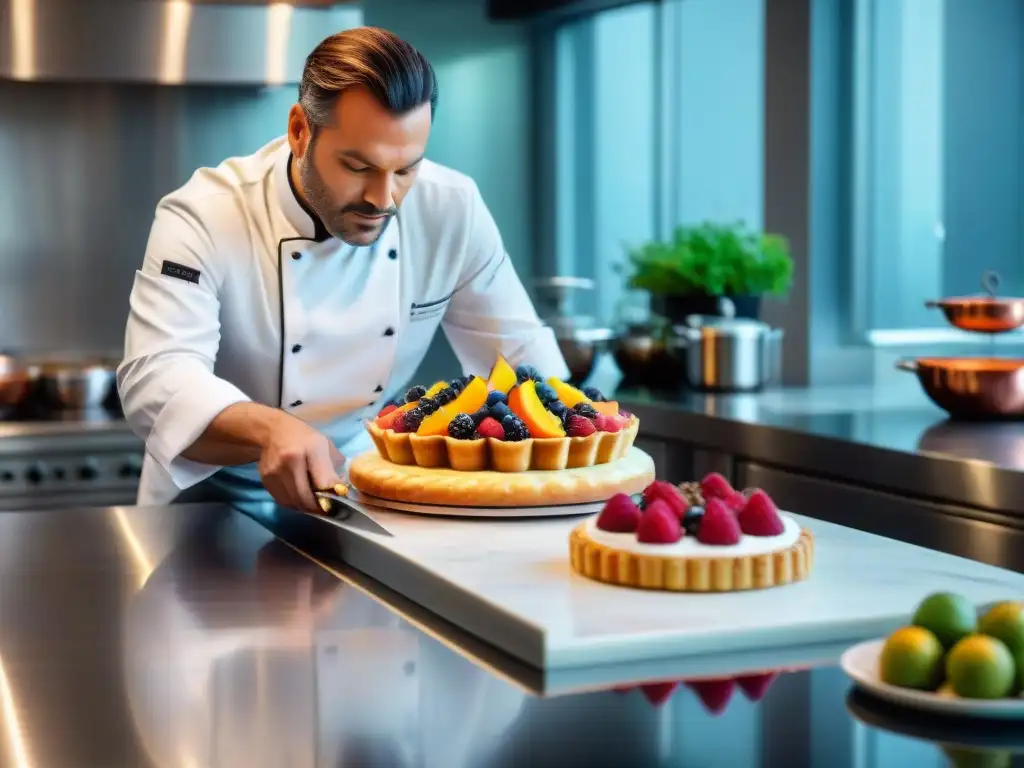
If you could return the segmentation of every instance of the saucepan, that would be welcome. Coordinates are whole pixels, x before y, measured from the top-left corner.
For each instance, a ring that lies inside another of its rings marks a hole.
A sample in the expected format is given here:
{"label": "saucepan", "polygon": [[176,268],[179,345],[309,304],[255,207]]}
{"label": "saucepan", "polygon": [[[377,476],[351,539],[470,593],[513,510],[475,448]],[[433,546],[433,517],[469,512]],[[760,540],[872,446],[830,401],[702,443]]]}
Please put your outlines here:
{"label": "saucepan", "polygon": [[956,297],[926,302],[927,308],[940,308],[950,324],[962,330],[992,334],[1013,331],[1024,325],[1024,298],[997,298],[996,294],[1000,283],[999,275],[993,271],[986,271],[982,277],[982,287],[986,295],[967,297]]}
{"label": "saucepan", "polygon": [[915,373],[926,395],[953,418],[962,419],[1024,418],[1024,358],[985,358],[935,357],[896,361],[896,368]]}

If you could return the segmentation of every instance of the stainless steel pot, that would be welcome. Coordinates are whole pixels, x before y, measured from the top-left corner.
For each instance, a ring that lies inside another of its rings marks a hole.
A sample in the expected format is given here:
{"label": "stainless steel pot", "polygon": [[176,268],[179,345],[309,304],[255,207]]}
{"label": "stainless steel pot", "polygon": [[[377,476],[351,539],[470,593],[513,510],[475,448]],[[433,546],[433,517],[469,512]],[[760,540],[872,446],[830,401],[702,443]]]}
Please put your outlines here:
{"label": "stainless steel pot", "polygon": [[705,391],[736,392],[756,391],[780,382],[782,331],[755,320],[694,315],[687,318],[686,325],[674,327],[675,332],[685,343],[685,382],[692,388]]}
{"label": "stainless steel pot", "polygon": [[598,355],[607,350],[614,334],[610,328],[596,327],[593,317],[574,314],[572,300],[576,292],[593,290],[595,285],[592,279],[567,276],[556,276],[537,280],[533,283],[548,305],[541,319],[554,331],[557,342],[569,369],[572,382],[581,382],[591,373]]}
{"label": "stainless steel pot", "polygon": [[100,360],[92,361],[83,360],[66,362],[48,361],[40,363],[38,367],[38,380],[44,397],[58,407],[69,410],[81,410],[101,407],[112,393],[117,368],[114,363]]}

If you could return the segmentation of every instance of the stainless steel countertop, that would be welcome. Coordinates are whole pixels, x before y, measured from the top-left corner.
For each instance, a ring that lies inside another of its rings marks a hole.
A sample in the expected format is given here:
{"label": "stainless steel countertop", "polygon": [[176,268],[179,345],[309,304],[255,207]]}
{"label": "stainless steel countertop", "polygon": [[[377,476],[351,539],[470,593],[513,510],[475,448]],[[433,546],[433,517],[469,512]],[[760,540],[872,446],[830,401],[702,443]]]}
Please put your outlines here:
{"label": "stainless steel countertop", "polygon": [[948,420],[944,412],[928,403],[914,387],[869,387],[864,386],[780,390],[754,394],[730,395],[689,393],[673,396],[626,390],[615,394],[622,404],[642,418],[640,437],[683,441],[770,466],[880,490],[887,490],[927,500],[957,504],[1024,517],[1024,422],[956,422]]}
{"label": "stainless steel countertop", "polygon": [[[224,506],[197,505],[161,508],[101,508],[0,514],[0,765],[22,768],[95,768],[169,766],[192,768],[325,768],[329,766],[455,768],[698,764],[710,768],[852,765],[867,739],[874,743],[878,768],[938,762],[934,746],[890,734],[889,729],[928,738],[1007,746],[1024,740],[1014,726],[953,730],[847,695],[848,683],[835,666],[838,648],[790,649],[789,659],[722,659],[699,675],[729,676],[742,670],[776,670],[779,674],[764,700],[754,704],[737,689],[723,714],[706,712],[693,687],[678,687],[665,705],[655,706],[627,680],[575,681],[580,695],[534,696],[537,673],[523,669],[436,619],[403,607],[400,599],[339,566],[343,581],[274,538],[253,520]],[[682,673],[668,667],[643,680],[677,680]],[[393,610],[371,596],[398,600]]]}

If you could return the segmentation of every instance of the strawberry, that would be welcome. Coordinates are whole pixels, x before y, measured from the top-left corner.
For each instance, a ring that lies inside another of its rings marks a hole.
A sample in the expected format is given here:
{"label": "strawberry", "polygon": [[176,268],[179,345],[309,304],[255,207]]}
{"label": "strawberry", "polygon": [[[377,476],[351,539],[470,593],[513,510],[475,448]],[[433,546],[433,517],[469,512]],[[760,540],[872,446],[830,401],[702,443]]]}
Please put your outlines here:
{"label": "strawberry", "polygon": [[722,546],[735,545],[740,541],[742,533],[735,516],[721,499],[713,498],[705,504],[705,510],[698,533],[698,541],[704,544]]}
{"label": "strawberry", "polygon": [[746,535],[766,537],[781,535],[784,531],[784,525],[773,502],[763,490],[757,490],[749,498],[738,514],[737,518],[741,531]]}
{"label": "strawberry", "polygon": [[595,433],[597,429],[594,422],[584,416],[577,414],[572,414],[566,422],[566,434],[571,437],[585,437]]}
{"label": "strawberry", "polygon": [[504,428],[500,422],[490,416],[482,419],[477,429],[480,436],[485,438],[489,437],[504,441],[505,432]]}
{"label": "strawberry", "polygon": [[388,404],[383,407],[380,411],[377,416],[379,418],[388,414],[398,409],[396,405],[392,404]]}
{"label": "strawberry", "polygon": [[718,473],[710,473],[700,481],[700,488],[705,501],[714,498],[726,499],[735,492],[728,480],[722,475]]}
{"label": "strawberry", "polygon": [[680,684],[677,682],[660,682],[656,683],[641,684],[639,687],[642,693],[653,706],[659,706],[666,702],[672,695]]}
{"label": "strawberry", "polygon": [[599,414],[593,421],[597,431],[614,433],[622,430],[622,425],[617,417],[604,414]]}
{"label": "strawberry", "polygon": [[669,505],[660,499],[656,499],[647,504],[637,527],[637,540],[643,543],[660,544],[672,544],[682,539],[683,533],[680,521]]}
{"label": "strawberry", "polygon": [[596,521],[597,528],[604,531],[620,533],[631,533],[636,531],[641,518],[641,511],[629,496],[623,493],[617,493],[608,500],[604,506]]}
{"label": "strawberry", "polygon": [[767,673],[739,676],[735,678],[736,682],[749,700],[756,702],[761,701],[778,676],[778,672],[769,672]]}
{"label": "strawberry", "polygon": [[663,500],[681,520],[689,506],[680,490],[673,484],[663,481],[655,481],[642,491],[645,504],[658,499]]}
{"label": "strawberry", "polygon": [[732,679],[713,679],[687,682],[687,686],[693,690],[709,713],[716,715],[723,713],[735,690],[736,684]]}

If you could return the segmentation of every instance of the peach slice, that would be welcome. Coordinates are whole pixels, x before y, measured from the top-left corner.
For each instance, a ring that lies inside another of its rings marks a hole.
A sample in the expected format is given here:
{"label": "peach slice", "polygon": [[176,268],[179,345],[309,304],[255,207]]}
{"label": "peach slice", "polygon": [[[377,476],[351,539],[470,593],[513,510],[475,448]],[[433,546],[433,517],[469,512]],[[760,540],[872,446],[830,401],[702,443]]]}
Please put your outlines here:
{"label": "peach slice", "polygon": [[565,433],[560,419],[545,408],[536,392],[536,386],[534,380],[527,380],[510,391],[508,403],[509,407],[526,425],[532,437],[537,438],[551,438],[564,437]]}
{"label": "peach slice", "polygon": [[589,403],[591,402],[582,391],[554,377],[547,379],[547,384],[553,389],[559,400],[569,408],[571,408],[580,403]]}
{"label": "peach slice", "polygon": [[499,391],[506,394],[516,385],[517,379],[515,371],[502,356],[499,356],[492,369],[488,378],[487,385],[490,390]]}
{"label": "peach slice", "polygon": [[599,414],[603,414],[607,416],[616,416],[620,413],[617,401],[607,401],[605,402],[590,402],[591,405]]}
{"label": "peach slice", "polygon": [[443,435],[447,434],[448,425],[455,415],[462,413],[472,414],[480,409],[486,402],[489,391],[487,383],[481,377],[473,377],[456,399],[424,418],[417,432],[420,436]]}

